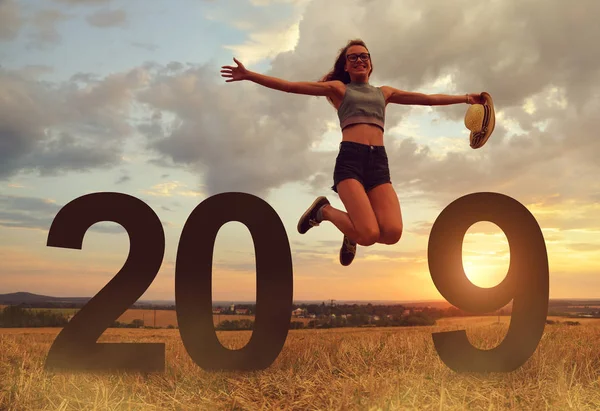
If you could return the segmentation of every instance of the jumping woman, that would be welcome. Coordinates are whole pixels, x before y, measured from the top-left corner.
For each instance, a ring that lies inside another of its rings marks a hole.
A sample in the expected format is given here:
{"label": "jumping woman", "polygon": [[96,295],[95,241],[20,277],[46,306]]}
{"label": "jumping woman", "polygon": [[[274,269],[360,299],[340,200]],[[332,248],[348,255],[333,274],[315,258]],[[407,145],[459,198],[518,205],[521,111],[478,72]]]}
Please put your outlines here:
{"label": "jumping woman", "polygon": [[364,42],[358,39],[349,41],[340,51],[332,70],[318,82],[292,82],[248,71],[241,62],[234,58],[237,67],[223,66],[221,72],[223,77],[229,78],[226,82],[249,80],[266,87],[284,92],[317,96],[325,96],[337,111],[343,136],[334,168],[332,190],[338,194],[347,212],[332,207],[326,197],[319,196],[300,218],[297,227],[301,235],[324,221],[331,221],[344,235],[339,256],[341,265],[347,266],[352,262],[356,253],[356,245],[368,246],[378,243],[392,245],[399,241],[403,228],[402,216],[398,197],[391,183],[388,159],[383,142],[385,110],[388,103],[411,105],[446,105],[463,103],[470,104],[484,104],[484,98],[479,93],[456,96],[438,94],[432,95],[403,91],[387,86],[375,87],[368,83],[373,67],[370,54]]}

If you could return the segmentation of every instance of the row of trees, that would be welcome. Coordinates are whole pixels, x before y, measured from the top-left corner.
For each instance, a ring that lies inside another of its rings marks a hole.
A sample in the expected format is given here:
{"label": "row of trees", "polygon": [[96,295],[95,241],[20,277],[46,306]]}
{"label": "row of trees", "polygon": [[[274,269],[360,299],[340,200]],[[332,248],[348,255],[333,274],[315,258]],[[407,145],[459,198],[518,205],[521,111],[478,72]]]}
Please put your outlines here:
{"label": "row of trees", "polygon": [[[412,315],[393,318],[384,317],[375,321],[367,314],[354,315],[346,318],[339,317],[319,318],[311,321],[307,324],[308,328],[346,327],[372,325],[379,326],[402,326],[431,325],[435,324],[435,319],[422,312]],[[0,327],[4,328],[25,327],[64,327],[70,319],[63,314],[50,311],[36,311],[16,306],[7,306],[0,313]],[[244,320],[222,321],[215,328],[219,330],[252,330],[255,322],[251,320],[245,319]],[[110,328],[153,328],[144,325],[144,320],[136,319],[129,323],[113,322]],[[298,321],[292,321],[289,329],[300,329],[305,328],[305,323]],[[177,328],[171,324],[168,328]]]}
{"label": "row of trees", "polygon": [[[64,327],[69,321],[69,317],[60,312],[54,312],[50,310],[34,310],[18,306],[6,306],[0,313],[0,328],[14,328],[53,327]],[[144,322],[140,319],[136,319],[129,323],[125,323],[114,321],[110,328],[137,328],[144,327]],[[173,325],[166,328],[175,328]],[[153,327],[146,327],[147,328],[155,328]]]}
{"label": "row of trees", "polygon": [[0,313],[0,327],[6,328],[23,327],[63,327],[68,323],[68,319],[61,313],[53,312],[49,310],[41,311],[35,311],[16,306],[7,306]]}
{"label": "row of trees", "polygon": [[[394,317],[402,316],[405,310],[425,312],[430,317],[434,318],[464,316],[474,315],[454,307],[443,309],[424,307],[418,309],[400,305],[374,305],[370,303],[366,304],[327,304],[323,302],[320,304],[293,304],[292,309],[300,308],[305,310],[308,315],[313,315],[317,317],[321,317],[333,315],[339,316],[345,314],[355,315],[366,314],[366,315],[384,317],[390,315]],[[63,308],[80,309],[85,303],[23,303],[18,306],[22,308]],[[234,314],[236,309],[248,309],[247,314],[252,315],[255,313],[256,304],[236,304],[233,312],[230,306],[220,306],[221,314]],[[175,310],[176,306],[167,306],[140,305],[136,308],[158,309],[165,310]],[[499,310],[485,315],[503,315],[511,313],[507,310]],[[551,308],[549,315],[554,314]]]}
{"label": "row of trees", "polygon": [[[449,307],[445,309],[428,307],[409,307],[401,305],[392,305],[354,304],[346,304],[326,305],[324,302],[320,304],[302,304],[293,306],[294,309],[300,308],[304,310],[308,316],[313,315],[317,317],[328,317],[332,315],[338,316],[343,315],[359,316],[364,315],[370,316],[387,317],[387,316],[396,317],[406,316],[407,310],[410,316],[420,312],[431,318],[438,319],[444,317],[469,316],[474,315],[454,307]],[[485,315],[502,315],[509,314],[505,310],[499,310]]]}
{"label": "row of trees", "polygon": [[[309,321],[305,326],[305,322],[296,321],[292,321],[289,329],[318,328],[357,327],[372,325],[380,327],[395,326],[428,326],[436,324],[436,320],[424,313],[416,313],[408,316],[391,318],[385,317],[374,320],[369,316],[365,314],[347,317],[338,317],[322,318]],[[244,320],[223,321],[215,328],[218,330],[252,330],[254,322],[245,318]]]}

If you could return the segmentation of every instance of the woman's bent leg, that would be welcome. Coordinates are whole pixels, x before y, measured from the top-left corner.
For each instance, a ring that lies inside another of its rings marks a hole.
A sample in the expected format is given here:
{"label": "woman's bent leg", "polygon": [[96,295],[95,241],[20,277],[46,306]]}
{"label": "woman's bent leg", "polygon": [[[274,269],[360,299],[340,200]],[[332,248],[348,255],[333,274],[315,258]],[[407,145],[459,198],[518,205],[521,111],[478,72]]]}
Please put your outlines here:
{"label": "woman's bent leg", "polygon": [[346,236],[360,245],[365,246],[373,245],[379,239],[380,235],[378,224],[375,214],[371,206],[369,198],[362,184],[357,179],[345,179],[337,184],[337,191],[347,211],[347,213],[334,208],[330,205],[325,206],[322,211],[324,219],[330,221]]}
{"label": "woman's bent leg", "polygon": [[403,226],[402,215],[398,198],[396,193],[391,183],[386,183],[377,186],[370,190],[367,195],[368,195],[378,222],[380,233],[380,237],[376,242],[391,245],[396,244],[401,238],[403,230]]}

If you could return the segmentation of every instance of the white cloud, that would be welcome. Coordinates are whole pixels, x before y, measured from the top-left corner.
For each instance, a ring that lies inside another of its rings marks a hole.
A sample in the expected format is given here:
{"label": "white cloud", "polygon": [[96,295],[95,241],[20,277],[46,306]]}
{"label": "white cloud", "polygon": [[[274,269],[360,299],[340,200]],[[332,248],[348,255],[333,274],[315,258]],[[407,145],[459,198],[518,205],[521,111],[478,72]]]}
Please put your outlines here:
{"label": "white cloud", "polygon": [[234,1],[224,4],[214,3],[214,8],[209,11],[207,18],[224,22],[239,30],[246,32],[247,40],[240,44],[232,44],[224,45],[225,48],[233,51],[237,58],[245,64],[250,65],[265,59],[270,59],[281,53],[293,50],[299,40],[299,25],[304,10],[310,0],[263,0],[261,1]]}
{"label": "white cloud", "polygon": [[299,36],[299,29],[298,24],[294,24],[287,29],[272,29],[270,30],[264,29],[258,32],[250,32],[248,36],[250,38],[245,43],[238,45],[225,45],[224,47],[233,51],[234,55],[245,65],[251,65],[265,59],[274,57],[280,53],[293,50],[297,43]]}

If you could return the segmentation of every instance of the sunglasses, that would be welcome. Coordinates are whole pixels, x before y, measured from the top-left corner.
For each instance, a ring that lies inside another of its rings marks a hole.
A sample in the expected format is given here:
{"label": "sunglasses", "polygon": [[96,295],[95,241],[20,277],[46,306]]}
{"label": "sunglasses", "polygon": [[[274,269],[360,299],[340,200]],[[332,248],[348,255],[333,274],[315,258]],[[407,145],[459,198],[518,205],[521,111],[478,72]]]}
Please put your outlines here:
{"label": "sunglasses", "polygon": [[368,53],[363,53],[359,54],[349,54],[346,56],[349,61],[351,62],[355,62],[360,58],[361,61],[366,61],[370,60],[370,54]]}

